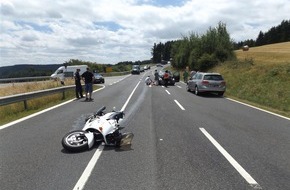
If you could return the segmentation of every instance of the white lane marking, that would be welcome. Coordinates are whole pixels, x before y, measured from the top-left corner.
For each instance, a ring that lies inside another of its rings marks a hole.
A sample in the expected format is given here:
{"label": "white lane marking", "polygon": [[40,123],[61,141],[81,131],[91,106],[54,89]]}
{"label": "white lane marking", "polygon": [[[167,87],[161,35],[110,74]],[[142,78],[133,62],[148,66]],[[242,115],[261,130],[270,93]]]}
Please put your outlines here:
{"label": "white lane marking", "polygon": [[119,80],[109,84],[109,86],[113,85],[119,82],[120,82],[130,76],[132,75],[130,74],[120,79]]}
{"label": "white lane marking", "polygon": [[93,169],[99,158],[104,148],[104,146],[99,146],[93,156],[89,162],[87,166],[83,172],[81,176],[76,184],[73,189],[74,190],[82,190],[84,187],[87,181],[91,174]]}
{"label": "white lane marking", "polygon": [[260,187],[260,185],[252,178],[248,172],[244,170],[244,169],[229,153],[213,138],[204,128],[200,128],[200,129],[202,132],[212,143],[222,154],[230,163],[242,176],[249,184],[257,188],[258,187]]}
{"label": "white lane marking", "polygon": [[[99,146],[86,168],[82,174],[80,178],[75,186],[73,190],[82,190],[84,187],[87,181],[90,176],[93,169],[99,158],[100,157],[103,150],[103,146]],[[124,111],[127,105],[133,94],[137,88],[141,81],[139,81],[137,85],[135,87],[124,105],[121,110],[122,111]]]}
{"label": "white lane marking", "polygon": [[164,90],[169,94],[170,96],[170,92],[168,90]]}
{"label": "white lane marking", "polygon": [[176,100],[174,100],[177,105],[182,109],[180,110],[185,110],[183,106]]}
{"label": "white lane marking", "polygon": [[[26,120],[34,117],[41,114],[54,109],[58,107],[62,106],[75,100],[77,99],[75,98],[70,100],[69,100],[60,104],[54,106],[38,112],[22,118],[6,124],[1,126],[0,125],[0,130],[2,130],[3,129],[11,126]],[[103,87],[92,92],[96,92],[105,88],[105,86],[104,85],[100,85]]]}
{"label": "white lane marking", "polygon": [[120,111],[124,111],[126,107],[129,102],[129,101],[137,88],[141,81],[139,81],[133,90],[125,103]]}
{"label": "white lane marking", "polygon": [[181,86],[177,85],[175,85],[179,88],[183,88]]}
{"label": "white lane marking", "polygon": [[261,111],[274,115],[287,120],[290,120],[290,118],[277,114],[263,109],[250,105],[236,100],[229,98],[225,98],[227,99],[234,102],[247,106]]}

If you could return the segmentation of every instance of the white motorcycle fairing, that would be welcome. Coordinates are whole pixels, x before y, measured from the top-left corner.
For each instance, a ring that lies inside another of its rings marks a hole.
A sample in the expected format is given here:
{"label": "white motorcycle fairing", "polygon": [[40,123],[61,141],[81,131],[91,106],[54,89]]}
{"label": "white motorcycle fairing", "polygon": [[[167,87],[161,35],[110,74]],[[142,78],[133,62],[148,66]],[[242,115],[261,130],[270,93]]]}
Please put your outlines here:
{"label": "white motorcycle fairing", "polygon": [[94,138],[94,134],[89,132],[90,133],[86,133],[83,135],[85,135],[88,141],[88,149],[92,148],[94,144],[94,140],[95,142]]}
{"label": "white motorcycle fairing", "polygon": [[93,114],[86,118],[86,122],[82,130],[75,130],[68,133],[62,138],[62,146],[67,150],[73,152],[77,152],[87,150],[92,148],[96,142],[102,142],[106,145],[118,147],[126,145],[130,145],[133,137],[133,133],[125,133],[123,134],[119,131],[124,128],[119,126],[119,124],[124,118],[124,113],[121,111],[113,111],[106,114],[104,111],[106,107],[104,106]]}
{"label": "white motorcycle fairing", "polygon": [[[112,114],[115,114],[111,112],[102,116],[98,116],[95,118],[87,121],[87,122],[82,130],[87,131],[96,130],[101,133],[105,142],[105,144],[110,144],[107,142],[106,135],[113,133],[118,127],[118,122],[114,119],[111,118]],[[89,143],[88,141],[89,145],[91,142],[89,141],[96,141],[93,139],[88,139]],[[122,119],[120,117],[119,123]]]}

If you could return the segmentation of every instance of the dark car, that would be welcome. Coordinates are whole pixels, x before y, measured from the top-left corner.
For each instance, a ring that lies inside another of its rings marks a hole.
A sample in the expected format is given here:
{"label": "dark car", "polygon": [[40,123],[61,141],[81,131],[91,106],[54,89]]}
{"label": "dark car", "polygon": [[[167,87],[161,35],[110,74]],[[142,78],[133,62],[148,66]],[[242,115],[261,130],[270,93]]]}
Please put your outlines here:
{"label": "dark car", "polygon": [[175,80],[175,82],[179,82],[180,80],[180,73],[177,71],[173,73],[173,77]]}
{"label": "dark car", "polygon": [[94,81],[93,82],[94,84],[99,83],[104,83],[105,81],[104,77],[100,74],[98,73],[94,73]]}
{"label": "dark car", "polygon": [[[160,70],[158,74],[159,74],[159,83],[160,85],[164,85],[165,83],[163,76],[164,76],[165,70]],[[168,71],[169,76],[168,85],[175,85],[175,80],[172,73],[170,72],[172,71]]]}
{"label": "dark car", "polygon": [[140,72],[140,66],[138,65],[133,65],[132,67],[131,74],[140,74],[141,70]]}

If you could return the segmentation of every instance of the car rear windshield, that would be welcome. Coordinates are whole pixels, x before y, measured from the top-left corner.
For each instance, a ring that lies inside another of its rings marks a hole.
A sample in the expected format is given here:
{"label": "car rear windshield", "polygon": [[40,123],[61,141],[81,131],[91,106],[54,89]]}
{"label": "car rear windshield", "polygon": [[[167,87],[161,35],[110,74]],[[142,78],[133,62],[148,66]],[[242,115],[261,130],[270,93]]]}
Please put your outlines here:
{"label": "car rear windshield", "polygon": [[204,80],[211,80],[218,81],[223,80],[223,77],[220,75],[205,75],[204,78]]}

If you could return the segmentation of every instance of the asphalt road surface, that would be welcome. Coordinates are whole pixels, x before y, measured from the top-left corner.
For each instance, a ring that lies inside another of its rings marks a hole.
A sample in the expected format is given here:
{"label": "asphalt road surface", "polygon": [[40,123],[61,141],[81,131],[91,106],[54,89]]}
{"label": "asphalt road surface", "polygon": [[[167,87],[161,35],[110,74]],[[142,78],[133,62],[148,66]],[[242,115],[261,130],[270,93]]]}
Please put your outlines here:
{"label": "asphalt road surface", "polygon": [[[131,75],[119,77],[107,77],[103,88],[93,94],[94,102],[86,102],[82,99],[70,101],[62,105],[25,119],[0,127],[0,189],[7,190],[70,190],[76,189],[93,190],[171,190],[249,190],[253,189],[282,190],[290,189],[290,120],[239,103],[226,98],[210,95],[198,96],[186,91],[186,85],[181,82],[167,88],[160,86],[146,86],[144,82],[145,76],[152,75],[153,69],[139,75]],[[125,110],[126,116],[121,125],[125,127],[124,132],[129,131],[135,133],[131,148],[117,149],[100,145],[82,153],[69,153],[62,148],[61,141],[62,137],[71,130],[82,129],[85,116],[95,111],[102,106],[106,106],[108,112],[114,107]]]}

